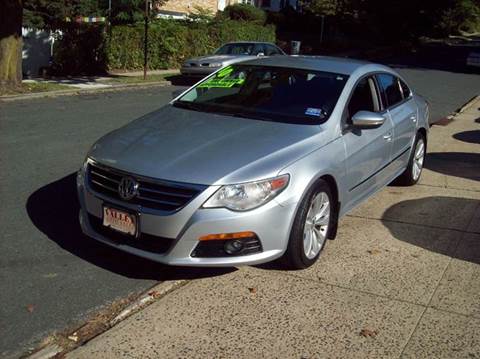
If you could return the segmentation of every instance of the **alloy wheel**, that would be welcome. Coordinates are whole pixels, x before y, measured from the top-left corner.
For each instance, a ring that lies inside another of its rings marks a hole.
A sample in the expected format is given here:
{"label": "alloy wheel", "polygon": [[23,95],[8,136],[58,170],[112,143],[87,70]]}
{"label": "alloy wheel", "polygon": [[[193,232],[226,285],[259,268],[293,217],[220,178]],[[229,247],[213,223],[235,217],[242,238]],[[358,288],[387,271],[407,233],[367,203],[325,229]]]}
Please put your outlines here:
{"label": "alloy wheel", "polygon": [[417,142],[415,150],[413,159],[412,172],[412,176],[415,182],[419,179],[423,166],[425,155],[425,144],[422,138],[419,138]]}
{"label": "alloy wheel", "polygon": [[312,199],[306,218],[304,227],[303,240],[304,254],[309,259],[313,259],[320,252],[324,245],[327,237],[329,223],[330,221],[330,214],[331,208],[328,195],[324,192],[319,192]]}

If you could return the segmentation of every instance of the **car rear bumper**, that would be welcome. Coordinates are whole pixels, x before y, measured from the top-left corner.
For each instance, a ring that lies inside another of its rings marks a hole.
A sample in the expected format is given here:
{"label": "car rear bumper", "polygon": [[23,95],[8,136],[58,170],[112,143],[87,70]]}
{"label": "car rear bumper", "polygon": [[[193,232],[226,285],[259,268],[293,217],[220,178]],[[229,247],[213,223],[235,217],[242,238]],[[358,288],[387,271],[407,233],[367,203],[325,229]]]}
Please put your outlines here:
{"label": "car rear bumper", "polygon": [[[80,174],[77,178],[77,186],[81,208],[79,218],[82,230],[86,235],[108,245],[123,251],[158,262],[170,265],[195,266],[231,266],[259,264],[273,260],[281,256],[286,249],[289,237],[290,229],[294,217],[296,206],[292,204],[285,206],[279,204],[274,200],[254,210],[245,212],[234,212],[223,208],[209,209],[202,209],[200,205],[219,187],[210,187],[180,211],[167,215],[157,214],[151,211],[139,210],[139,220],[140,230],[152,240],[163,241],[170,241],[165,251],[161,253],[149,250],[135,242],[135,238],[129,241],[119,241],[113,236],[106,235],[95,229],[91,219],[98,225],[103,215],[103,206],[105,202],[112,204],[110,199],[106,199],[88,188],[83,177]],[[200,237],[210,234],[243,232],[250,231],[256,234],[261,244],[261,251],[252,254],[242,255],[227,255],[218,257],[206,257],[192,256],[192,252],[197,248]],[[113,204],[132,212],[132,207],[117,202]]]}

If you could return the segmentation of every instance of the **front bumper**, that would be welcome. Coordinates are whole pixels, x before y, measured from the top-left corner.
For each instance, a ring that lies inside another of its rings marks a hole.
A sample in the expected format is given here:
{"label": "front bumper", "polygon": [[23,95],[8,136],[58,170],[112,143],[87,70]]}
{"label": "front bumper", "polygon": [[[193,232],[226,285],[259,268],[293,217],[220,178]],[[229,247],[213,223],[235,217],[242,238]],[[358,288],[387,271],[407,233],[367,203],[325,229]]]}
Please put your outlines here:
{"label": "front bumper", "polygon": [[[87,235],[99,241],[123,251],[158,262],[170,265],[195,266],[231,266],[260,264],[280,257],[286,251],[291,225],[295,214],[296,204],[280,205],[275,199],[256,209],[245,212],[234,212],[223,208],[207,209],[201,208],[202,204],[217,190],[218,186],[209,187],[178,212],[166,215],[154,210],[134,206],[104,197],[88,188],[85,182],[85,178],[80,174],[77,178],[77,187],[81,208],[79,217],[82,230]],[[150,236],[154,236],[161,240],[167,237],[172,243],[167,251],[161,254],[135,247],[105,236],[94,230],[89,218],[101,219],[105,202],[109,203],[127,210],[139,213],[139,225],[142,232]],[[233,255],[222,257],[192,257],[192,253],[199,242],[198,238],[209,234],[242,232],[249,231],[256,233],[262,245],[262,251],[252,254],[237,256]]]}
{"label": "front bumper", "polygon": [[180,70],[181,74],[185,76],[203,77],[208,75],[219,69],[220,67],[195,66],[194,66],[182,66]]}

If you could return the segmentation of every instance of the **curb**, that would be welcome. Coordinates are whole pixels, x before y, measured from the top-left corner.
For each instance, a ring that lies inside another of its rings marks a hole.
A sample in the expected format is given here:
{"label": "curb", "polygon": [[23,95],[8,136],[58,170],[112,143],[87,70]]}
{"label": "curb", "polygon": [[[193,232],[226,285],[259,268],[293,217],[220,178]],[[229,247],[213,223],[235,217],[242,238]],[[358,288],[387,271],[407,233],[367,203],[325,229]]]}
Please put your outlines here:
{"label": "curb", "polygon": [[[55,342],[48,344],[31,354],[20,356],[24,359],[50,359],[58,356],[63,358],[66,354],[89,342],[91,340],[109,330],[119,323],[170,293],[188,284],[190,280],[183,279],[159,283],[152,287],[145,292],[113,318],[100,326],[98,323],[87,323],[72,331],[57,338]],[[92,335],[81,337],[78,333],[87,331],[90,324],[93,328]]]}
{"label": "curb", "polygon": [[475,103],[480,102],[480,95],[476,95],[478,96],[475,96],[471,99],[465,104],[455,111],[455,115],[461,114],[462,113],[466,111],[475,105]]}
{"label": "curb", "polygon": [[138,89],[154,87],[159,87],[168,86],[172,84],[168,81],[156,81],[158,82],[140,83],[136,83],[121,85],[113,85],[110,87],[94,89],[80,89],[64,90],[48,91],[35,93],[15,95],[0,96],[0,102],[11,102],[19,100],[26,100],[50,97],[64,96],[81,95],[95,93],[99,93],[112,92],[131,89]]}

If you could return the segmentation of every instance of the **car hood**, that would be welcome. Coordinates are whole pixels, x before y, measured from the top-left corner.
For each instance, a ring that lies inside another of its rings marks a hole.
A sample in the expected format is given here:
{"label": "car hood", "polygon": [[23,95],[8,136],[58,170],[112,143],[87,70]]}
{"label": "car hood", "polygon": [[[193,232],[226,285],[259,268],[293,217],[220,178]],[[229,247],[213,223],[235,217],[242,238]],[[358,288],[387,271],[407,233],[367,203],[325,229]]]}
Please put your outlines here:
{"label": "car hood", "polygon": [[89,157],[101,163],[127,172],[150,177],[181,182],[211,185],[216,184],[227,184],[251,181],[276,176],[283,167],[319,147],[326,142],[321,138],[325,135],[320,126],[297,125],[233,117],[182,109],[168,105],[104,136],[90,150]]}

